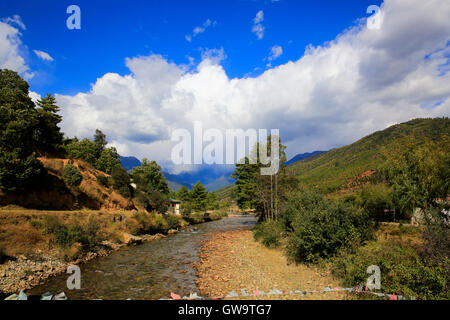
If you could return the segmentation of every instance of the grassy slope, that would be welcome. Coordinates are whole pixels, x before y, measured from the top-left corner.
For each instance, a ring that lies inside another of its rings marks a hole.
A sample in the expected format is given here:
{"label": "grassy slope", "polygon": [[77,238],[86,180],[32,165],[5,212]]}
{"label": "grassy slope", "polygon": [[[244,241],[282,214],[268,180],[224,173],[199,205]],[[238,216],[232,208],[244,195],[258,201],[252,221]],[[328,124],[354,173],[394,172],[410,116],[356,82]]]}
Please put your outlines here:
{"label": "grassy slope", "polygon": [[[94,168],[85,161],[77,159],[39,158],[45,170],[39,184],[33,185],[31,189],[26,191],[15,194],[7,194],[0,191],[0,206],[11,205],[18,205],[26,208],[56,210],[71,210],[84,208],[93,209],[111,209],[115,210],[124,209],[134,209],[135,207],[130,199],[126,199],[113,189],[111,186],[107,187],[103,185],[98,181],[97,176],[110,176]],[[64,182],[63,175],[63,168],[71,162],[79,171],[83,177],[81,184],[76,187],[69,186]]]}
{"label": "grassy slope", "polygon": [[438,142],[445,135],[450,135],[450,120],[447,118],[436,118],[434,119],[417,119],[392,126],[384,130],[376,132],[359,140],[352,144],[332,150],[319,156],[295,163],[288,167],[289,173],[297,177],[300,182],[308,186],[316,188],[319,191],[328,193],[336,190],[349,179],[354,177],[367,170],[375,169],[384,162],[381,152],[395,152],[396,147],[402,140],[413,136],[416,144],[422,144],[427,138]]}
{"label": "grassy slope", "polygon": [[[378,131],[359,140],[352,144],[340,148],[334,149],[320,155],[309,158],[292,164],[287,167],[289,174],[296,176],[300,182],[321,192],[327,193],[331,193],[339,189],[345,182],[367,170],[375,169],[384,163],[382,152],[395,152],[396,147],[401,140],[412,136],[417,144],[423,143],[427,139],[438,141],[445,135],[450,135],[450,118],[436,118],[434,119],[416,119],[403,123],[392,126],[384,130]],[[222,199],[230,196],[234,189],[234,185],[216,191],[218,198]]]}

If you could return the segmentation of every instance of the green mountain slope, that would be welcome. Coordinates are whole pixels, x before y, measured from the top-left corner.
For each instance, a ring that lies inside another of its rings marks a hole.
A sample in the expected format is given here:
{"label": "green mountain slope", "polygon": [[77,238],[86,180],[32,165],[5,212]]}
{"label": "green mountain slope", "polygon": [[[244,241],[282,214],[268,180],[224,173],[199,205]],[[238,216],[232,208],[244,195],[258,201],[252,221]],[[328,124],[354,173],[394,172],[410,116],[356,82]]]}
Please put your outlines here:
{"label": "green mountain slope", "polygon": [[[438,141],[444,141],[445,136],[450,136],[450,118],[435,118],[433,119],[416,119],[403,123],[392,126],[388,128],[369,135],[349,145],[331,150],[325,153],[293,163],[287,167],[288,173],[296,177],[303,184],[324,193],[331,193],[338,190],[349,180],[368,170],[379,168],[384,162],[383,153],[391,153],[396,152],[396,148],[410,142],[420,145],[429,140]],[[230,197],[234,190],[234,184],[216,191],[217,197],[221,199]]]}
{"label": "green mountain slope", "polygon": [[442,141],[445,135],[450,136],[450,118],[435,118],[433,119],[416,119],[400,124],[392,126],[384,130],[378,131],[357,141],[350,145],[335,149],[315,157],[298,162],[288,166],[288,172],[297,177],[299,181],[308,186],[316,188],[318,191],[328,193],[338,190],[345,182],[367,170],[374,169],[378,167],[384,162],[382,152],[393,153],[400,143],[413,142],[418,145],[422,144],[429,139],[435,141]]}

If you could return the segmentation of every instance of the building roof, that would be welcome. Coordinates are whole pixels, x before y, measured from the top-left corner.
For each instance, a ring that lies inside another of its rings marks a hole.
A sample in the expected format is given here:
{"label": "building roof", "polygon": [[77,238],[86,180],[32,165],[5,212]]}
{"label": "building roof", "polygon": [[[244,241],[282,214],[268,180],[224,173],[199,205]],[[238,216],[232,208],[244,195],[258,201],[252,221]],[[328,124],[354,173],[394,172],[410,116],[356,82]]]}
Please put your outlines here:
{"label": "building roof", "polygon": [[179,203],[184,202],[182,200],[170,199],[166,199],[167,202],[175,202]]}

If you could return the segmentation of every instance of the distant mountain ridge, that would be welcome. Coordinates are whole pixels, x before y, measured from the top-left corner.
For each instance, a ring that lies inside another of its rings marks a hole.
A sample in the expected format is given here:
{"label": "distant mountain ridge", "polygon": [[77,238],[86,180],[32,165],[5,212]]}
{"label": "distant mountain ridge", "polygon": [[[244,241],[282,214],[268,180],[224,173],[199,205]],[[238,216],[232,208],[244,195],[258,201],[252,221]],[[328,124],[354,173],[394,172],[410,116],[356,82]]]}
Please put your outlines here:
{"label": "distant mountain ridge", "polygon": [[141,164],[140,160],[135,157],[131,156],[128,157],[124,156],[120,156],[120,159],[122,167],[128,171],[130,171],[135,167],[141,166]]}
{"label": "distant mountain ridge", "polygon": [[298,154],[296,155],[288,161],[285,162],[286,166],[302,160],[305,159],[327,152],[328,151],[313,151],[315,152]]}
{"label": "distant mountain ridge", "polygon": [[[217,170],[218,166],[204,166],[198,170],[190,172],[182,172],[178,174],[173,174],[168,172],[163,169],[163,173],[168,182],[170,189],[177,192],[182,186],[186,186],[189,189],[193,189],[192,188],[198,180],[204,185],[208,191],[214,191],[232,184],[235,182],[230,177],[232,170]],[[141,166],[141,161],[133,156],[120,156],[121,163],[122,167],[126,169],[129,173],[135,167]]]}
{"label": "distant mountain ridge", "polygon": [[[230,178],[232,171],[218,171],[212,166],[208,166],[199,170],[190,172],[182,172],[178,174],[173,174],[163,171],[164,175],[169,182],[169,185],[172,184],[172,188],[175,192],[182,186],[186,186],[188,189],[192,189],[196,182],[200,181],[205,187],[209,191],[215,191],[226,186],[230,185],[234,183],[233,179]],[[178,189],[175,189],[176,186]]]}

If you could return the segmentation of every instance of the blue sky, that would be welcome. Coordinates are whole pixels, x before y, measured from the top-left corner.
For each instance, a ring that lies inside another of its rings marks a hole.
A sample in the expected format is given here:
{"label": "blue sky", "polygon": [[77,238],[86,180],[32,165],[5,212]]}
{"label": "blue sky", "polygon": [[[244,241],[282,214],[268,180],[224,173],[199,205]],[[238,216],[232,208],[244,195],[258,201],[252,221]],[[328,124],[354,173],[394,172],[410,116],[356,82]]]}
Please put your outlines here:
{"label": "blue sky", "polygon": [[[367,16],[366,9],[371,3],[380,5],[380,1],[370,0],[341,1],[283,0],[277,2],[232,0],[216,1],[141,1],[137,0],[129,1],[66,1],[56,0],[50,1],[9,0],[0,2],[0,12],[3,17],[19,14],[27,29],[22,31],[22,41],[31,50],[41,50],[50,54],[54,61],[43,61],[33,54],[28,54],[26,59],[35,76],[30,80],[31,89],[42,95],[47,92],[65,94],[88,91],[92,83],[109,71],[124,75],[130,72],[125,65],[125,58],[157,53],[178,64],[189,64],[188,56],[198,62],[201,58],[201,48],[223,48],[227,57],[222,64],[229,78],[259,75],[265,70],[271,47],[277,45],[282,47],[283,54],[273,62],[274,66],[298,59],[303,55],[306,46],[310,44],[316,46],[333,39],[341,32],[353,24],[357,18]],[[80,6],[82,17],[82,30],[67,30],[66,25],[66,9],[71,3]],[[262,9],[264,13],[262,24],[265,29],[264,36],[260,41],[251,30],[256,13]],[[188,42],[185,38],[196,26],[202,26],[207,19],[216,23]]]}
{"label": "blue sky", "polygon": [[[123,155],[157,160],[165,167],[180,171],[190,168],[175,168],[170,159],[174,144],[170,136],[177,128],[192,131],[193,123],[200,121],[205,129],[278,129],[289,158],[299,153],[327,150],[348,144],[376,131],[414,118],[450,116],[450,75],[448,71],[450,52],[450,2],[439,0],[349,0],[209,1],[61,1],[6,0],[0,3],[0,67],[15,70],[30,83],[31,95],[34,99],[48,92],[54,93],[63,117],[61,128],[68,137],[91,138],[97,127],[105,133],[109,142]],[[67,6],[77,4],[81,10],[81,30],[67,30]],[[380,9],[377,15],[367,14],[370,5],[378,5]]]}

